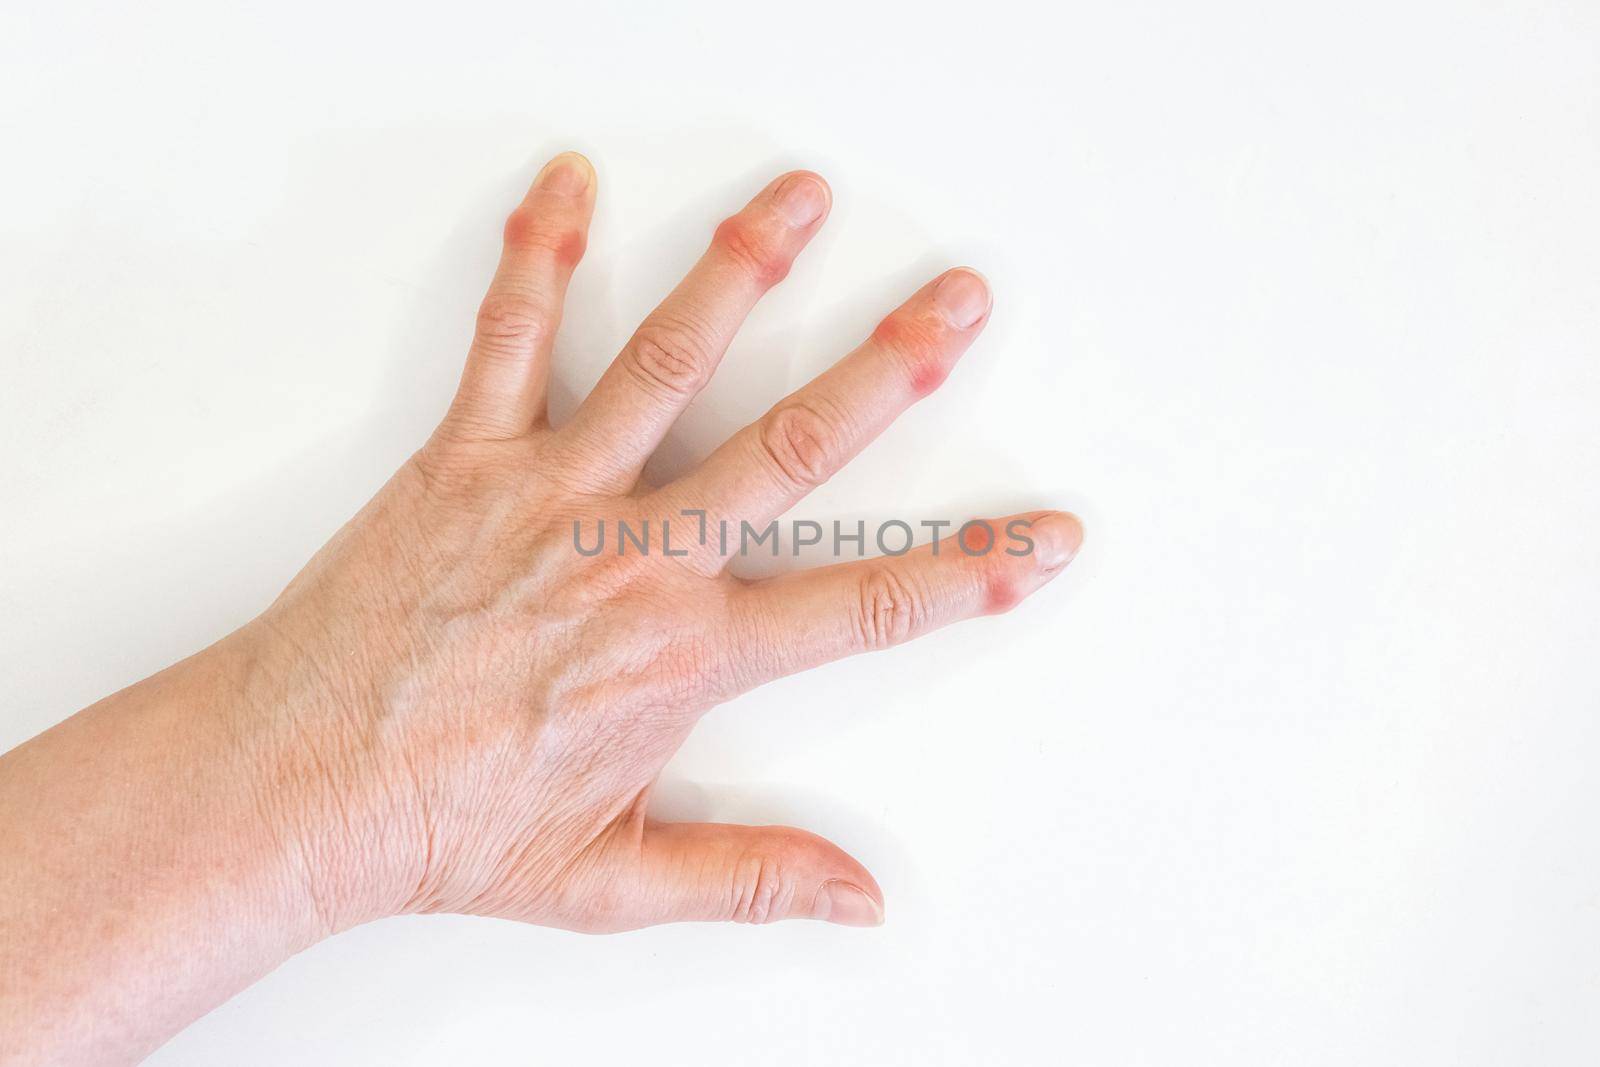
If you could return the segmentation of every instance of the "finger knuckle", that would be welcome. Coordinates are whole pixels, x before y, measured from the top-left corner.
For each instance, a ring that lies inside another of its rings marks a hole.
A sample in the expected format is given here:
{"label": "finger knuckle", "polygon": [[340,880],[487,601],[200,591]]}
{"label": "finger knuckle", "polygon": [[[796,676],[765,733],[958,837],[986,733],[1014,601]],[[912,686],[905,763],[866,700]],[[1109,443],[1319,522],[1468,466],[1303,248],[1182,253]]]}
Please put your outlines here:
{"label": "finger knuckle", "polygon": [[713,243],[763,288],[775,286],[787,276],[792,261],[781,240],[776,239],[769,229],[750,216],[742,214],[726,219],[717,229]]}
{"label": "finger knuckle", "polygon": [[1004,614],[1014,609],[1026,597],[1026,589],[1018,582],[1003,575],[998,574],[989,576],[983,585],[982,609],[987,614]]}
{"label": "finger knuckle", "polygon": [[950,370],[946,349],[946,330],[926,318],[901,311],[889,316],[880,323],[873,335],[877,344],[899,368],[917,395],[926,395],[942,384]]}
{"label": "finger knuckle", "polygon": [[830,475],[837,452],[838,433],[833,420],[816,407],[805,402],[793,401],[774,410],[762,423],[759,437],[763,452],[782,478],[796,488],[808,490],[822,483]]}
{"label": "finger knuckle", "polygon": [[733,922],[761,924],[785,918],[794,898],[795,887],[786,862],[776,856],[764,854],[750,857],[742,864],[734,887],[731,914]]}
{"label": "finger knuckle", "polygon": [[569,268],[575,265],[582,256],[586,246],[586,238],[583,230],[567,221],[551,218],[549,213],[525,206],[516,210],[508,217],[503,230],[503,245],[509,251],[522,254],[547,252],[561,264]]}
{"label": "finger knuckle", "polygon": [[927,600],[899,569],[885,565],[878,565],[870,569],[861,582],[857,621],[861,644],[865,649],[884,649],[905,641],[923,627],[927,618]]}
{"label": "finger knuckle", "polygon": [[687,397],[701,389],[709,375],[711,359],[711,347],[701,330],[683,323],[658,323],[642,325],[626,352],[625,363],[650,389],[675,397]]}
{"label": "finger knuckle", "polygon": [[476,337],[481,344],[492,352],[522,351],[537,346],[548,333],[548,320],[529,297],[516,293],[496,292],[486,297],[480,306],[476,317]]}
{"label": "finger knuckle", "polygon": [[[985,545],[981,549],[962,557],[963,566],[970,569],[967,579],[971,586],[978,612],[989,615],[1004,614],[1014,609],[1025,599],[1035,584],[1029,580],[1029,568],[1021,564],[1017,558],[1006,556],[993,539],[983,542],[973,535],[974,548],[980,544]],[[969,551],[963,547],[962,553]]]}

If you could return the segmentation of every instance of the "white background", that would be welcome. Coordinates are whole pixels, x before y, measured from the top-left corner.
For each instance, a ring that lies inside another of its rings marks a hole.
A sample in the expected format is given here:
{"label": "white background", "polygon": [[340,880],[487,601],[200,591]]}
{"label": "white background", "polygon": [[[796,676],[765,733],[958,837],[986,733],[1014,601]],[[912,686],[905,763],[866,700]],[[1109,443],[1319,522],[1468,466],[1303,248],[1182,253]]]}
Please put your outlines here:
{"label": "white background", "polygon": [[1070,573],[1017,611],[769,687],[714,713],[671,768],[670,809],[719,819],[799,824],[833,837],[875,870],[889,901],[885,928],[683,926],[599,939],[464,917],[384,921],[310,950],[173,1041],[154,1064],[1578,1064],[1600,1057],[1600,504],[1600,9],[1591,2],[1376,3],[547,5],[523,2],[341,10],[321,4],[126,6],[8,3],[0,30],[0,687],[4,747],[246,622],[427,433],[453,387],[505,214],[546,155],[581,148],[602,174],[598,217],[559,349],[560,411],[587,388],[632,326],[693,260],[713,224],[783,168],[812,166],[832,180],[837,205],[826,231],[757,314],[667,451],[668,474],[830,362],[926,276],[960,261],[984,269],[998,292],[991,328],[944,388],[795,514],[818,518],[952,517],[1064,505],[1086,517],[1090,540]]}

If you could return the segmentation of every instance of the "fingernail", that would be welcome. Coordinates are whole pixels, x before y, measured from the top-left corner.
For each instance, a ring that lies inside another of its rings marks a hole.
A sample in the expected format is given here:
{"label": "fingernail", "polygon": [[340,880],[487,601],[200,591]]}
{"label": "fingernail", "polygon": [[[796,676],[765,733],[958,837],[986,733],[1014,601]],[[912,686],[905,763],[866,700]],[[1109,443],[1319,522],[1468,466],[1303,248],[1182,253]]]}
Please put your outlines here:
{"label": "fingernail", "polygon": [[535,186],[544,191],[565,195],[578,195],[588,190],[593,177],[593,167],[585,157],[575,152],[564,152],[547,163],[535,180]]}
{"label": "fingernail", "polygon": [[827,206],[827,193],[819,181],[810,175],[798,174],[789,177],[779,186],[774,195],[776,205],[792,227],[808,226],[822,216]]}
{"label": "fingernail", "polygon": [[991,299],[989,287],[981,276],[969,268],[959,268],[948,273],[937,285],[933,295],[935,305],[943,317],[953,326],[964,329],[971,326],[989,310]]}
{"label": "fingernail", "polygon": [[833,880],[825,883],[819,889],[814,907],[814,918],[842,925],[861,927],[881,926],[884,917],[882,907],[861,888],[842,880]]}
{"label": "fingernail", "polygon": [[1074,558],[1082,544],[1084,531],[1081,521],[1073,514],[1066,512],[1052,512],[1035,520],[1028,533],[1034,540],[1040,566],[1047,571],[1053,571],[1065,566]]}

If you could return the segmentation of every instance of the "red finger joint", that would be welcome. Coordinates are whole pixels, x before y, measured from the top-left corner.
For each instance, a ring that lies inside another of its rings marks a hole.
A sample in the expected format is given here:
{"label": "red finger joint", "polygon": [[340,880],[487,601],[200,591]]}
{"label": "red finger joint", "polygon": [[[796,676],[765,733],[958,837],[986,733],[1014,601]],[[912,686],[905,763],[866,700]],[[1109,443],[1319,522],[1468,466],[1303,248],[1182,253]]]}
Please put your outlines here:
{"label": "red finger joint", "polygon": [[775,240],[770,228],[748,214],[742,213],[725,220],[716,230],[712,243],[737,263],[764,289],[773,287],[787,277],[793,259],[781,242]]}
{"label": "red finger joint", "polygon": [[552,226],[548,218],[532,211],[520,210],[509,215],[504,228],[504,244],[507,250],[519,253],[546,251],[564,268],[574,268],[583,255],[586,247],[586,236],[580,228],[569,226]]}
{"label": "red finger joint", "polygon": [[983,609],[986,614],[1000,614],[1011,610],[1024,598],[1024,591],[1013,581],[1003,576],[995,575],[986,580],[984,590]]}
{"label": "red finger joint", "polygon": [[952,364],[945,349],[943,332],[934,324],[914,316],[898,313],[885,318],[873,333],[873,341],[884,349],[897,355],[904,364],[910,388],[917,398],[925,397],[944,383],[952,368]]}

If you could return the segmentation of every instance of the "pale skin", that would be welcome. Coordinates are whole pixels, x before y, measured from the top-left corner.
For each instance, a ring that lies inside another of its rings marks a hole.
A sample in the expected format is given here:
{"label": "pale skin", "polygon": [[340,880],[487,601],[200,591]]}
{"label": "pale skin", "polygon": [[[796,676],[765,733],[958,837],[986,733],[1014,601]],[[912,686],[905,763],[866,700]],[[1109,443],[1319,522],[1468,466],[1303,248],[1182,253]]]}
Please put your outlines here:
{"label": "pale skin", "polygon": [[832,201],[825,182],[806,171],[779,176],[722,225],[692,271],[639,328],[571,419],[554,428],[545,410],[552,350],[568,282],[584,248],[598,183],[591,164],[571,152],[549,162],[506,224],[503,257],[484,301],[457,395],[434,434],[259,618],[205,650],[80,712],[0,759],[0,1063],[132,1063],[297,951],[356,924],[403,913],[456,911],[595,933],[687,920],[761,922],[802,917],[867,927],[884,921],[883,892],[865,868],[835,845],[800,829],[664,822],[651,817],[649,793],[664,765],[707,709],[776,677],[915,637],[951,622],[1008,609],[1062,571],[1083,540],[1080,523],[1064,511],[997,517],[1027,521],[1032,552],[967,554],[951,542],[753,581],[734,576],[719,545],[687,542],[688,556],[578,554],[572,524],[659,521],[687,509],[760,526],[786,511],[943,380],[988,320],[992,298],[981,275],[958,267],[923,285],[859,347],[672,484],[642,483],[643,464],[710,375],[743,319],[823,224]]}

